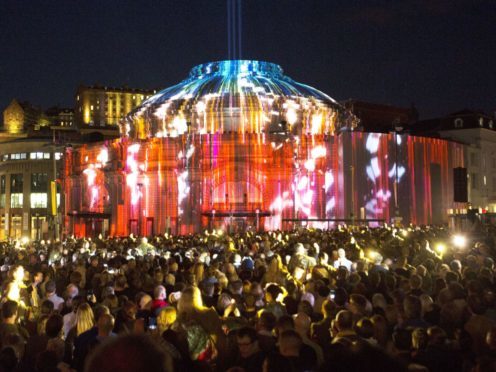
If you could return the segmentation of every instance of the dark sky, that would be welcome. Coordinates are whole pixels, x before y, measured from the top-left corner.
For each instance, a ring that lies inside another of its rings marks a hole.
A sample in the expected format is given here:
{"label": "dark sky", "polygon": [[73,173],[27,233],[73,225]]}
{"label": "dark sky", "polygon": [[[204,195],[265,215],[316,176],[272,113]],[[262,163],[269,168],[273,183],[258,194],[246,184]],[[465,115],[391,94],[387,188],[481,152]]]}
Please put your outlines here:
{"label": "dark sky", "polygon": [[[423,118],[441,115],[464,108],[481,109],[487,112],[496,111],[496,0],[394,0],[388,1],[352,0],[243,0],[243,58],[271,61],[280,64],[288,76],[318,88],[338,100],[352,98],[409,107],[414,102]],[[164,88],[185,78],[191,67],[200,63],[227,58],[226,0],[159,0],[153,1],[71,0],[0,0],[0,106],[1,110],[15,97],[47,108],[54,105],[73,106],[75,90],[80,83],[149,88]]]}

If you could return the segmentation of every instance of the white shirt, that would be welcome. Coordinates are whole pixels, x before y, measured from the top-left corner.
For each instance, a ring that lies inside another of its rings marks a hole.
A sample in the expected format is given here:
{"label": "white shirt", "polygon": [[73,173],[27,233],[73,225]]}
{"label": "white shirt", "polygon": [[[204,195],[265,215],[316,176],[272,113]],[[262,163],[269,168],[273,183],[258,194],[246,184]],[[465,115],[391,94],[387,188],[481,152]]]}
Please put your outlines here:
{"label": "white shirt", "polygon": [[71,312],[63,316],[63,325],[64,339],[66,339],[69,332],[76,324],[76,314],[73,310]]}
{"label": "white shirt", "polygon": [[351,271],[351,268],[352,262],[345,257],[343,258],[338,258],[338,260],[334,261],[333,267],[337,269],[341,266],[342,266],[346,267],[348,271]]}
{"label": "white shirt", "polygon": [[60,297],[56,295],[56,293],[53,294],[48,296],[46,298],[54,304],[54,309],[55,311],[59,311],[61,309],[62,305],[64,302],[63,298]]}

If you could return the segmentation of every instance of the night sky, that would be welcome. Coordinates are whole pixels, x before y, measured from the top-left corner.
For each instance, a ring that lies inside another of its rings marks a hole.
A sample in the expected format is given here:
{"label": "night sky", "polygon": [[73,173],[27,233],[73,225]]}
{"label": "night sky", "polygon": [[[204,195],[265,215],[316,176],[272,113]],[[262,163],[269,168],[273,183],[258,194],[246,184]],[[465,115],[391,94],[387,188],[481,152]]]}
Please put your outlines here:
{"label": "night sky", "polygon": [[[404,0],[384,1],[362,0],[243,0],[243,58],[265,60],[280,64],[288,76],[317,88],[339,101],[351,98],[408,107],[414,102],[423,119],[467,108],[484,110],[489,113],[496,111],[496,0]],[[55,105],[73,107],[75,90],[79,84],[96,84],[160,89],[174,84],[185,78],[192,66],[205,62],[227,59],[227,11],[225,0],[165,0],[159,1],[65,0],[0,0],[0,107],[1,111],[14,97],[46,108]]]}

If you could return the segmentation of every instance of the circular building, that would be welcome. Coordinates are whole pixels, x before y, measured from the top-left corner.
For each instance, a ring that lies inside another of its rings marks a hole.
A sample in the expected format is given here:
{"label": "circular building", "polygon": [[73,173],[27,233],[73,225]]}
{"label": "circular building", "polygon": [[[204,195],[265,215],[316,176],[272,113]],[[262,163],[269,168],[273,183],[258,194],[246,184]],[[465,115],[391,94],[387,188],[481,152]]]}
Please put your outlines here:
{"label": "circular building", "polygon": [[187,79],[148,98],[120,123],[121,139],[80,147],[66,152],[65,180],[66,208],[65,231],[80,236],[103,234],[118,235],[150,235],[168,232],[179,234],[198,232],[210,228],[232,231],[251,229],[290,229],[300,224],[326,228],[339,221],[355,221],[356,217],[386,221],[398,213],[405,222],[428,223],[436,220],[436,213],[452,206],[452,167],[463,165],[463,146],[448,141],[388,133],[358,133],[353,131],[357,120],[333,99],[316,89],[297,82],[286,76],[278,65],[257,61],[240,60],[206,63],[193,68]]}
{"label": "circular building", "polygon": [[176,85],[163,90],[146,101],[131,113],[121,125],[121,133],[134,139],[169,137],[175,137],[188,133],[192,134],[225,133],[255,134],[259,133],[332,134],[337,127],[347,124],[338,114],[343,111],[337,102],[317,89],[297,82],[284,75],[281,67],[273,63],[244,60],[230,60],[203,64],[193,68],[187,79]]}

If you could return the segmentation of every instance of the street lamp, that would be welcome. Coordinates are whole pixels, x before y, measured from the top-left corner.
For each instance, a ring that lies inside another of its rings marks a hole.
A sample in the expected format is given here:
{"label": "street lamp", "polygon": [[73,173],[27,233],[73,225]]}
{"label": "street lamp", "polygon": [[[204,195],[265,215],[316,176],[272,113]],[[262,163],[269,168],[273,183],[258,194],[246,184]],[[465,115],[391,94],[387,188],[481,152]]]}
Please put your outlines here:
{"label": "street lamp", "polygon": [[137,183],[138,195],[138,201],[139,199],[138,208],[138,229],[137,233],[138,237],[141,237],[141,233],[142,213],[142,196],[141,191],[143,184],[141,183]]}
{"label": "street lamp", "polygon": [[394,192],[395,214],[393,220],[393,224],[399,223],[401,220],[399,208],[398,192],[399,182],[398,167],[399,169],[398,162],[398,134],[404,129],[400,125],[400,120],[396,118],[393,122],[394,138],[395,163],[394,181],[394,185],[393,192]]}

